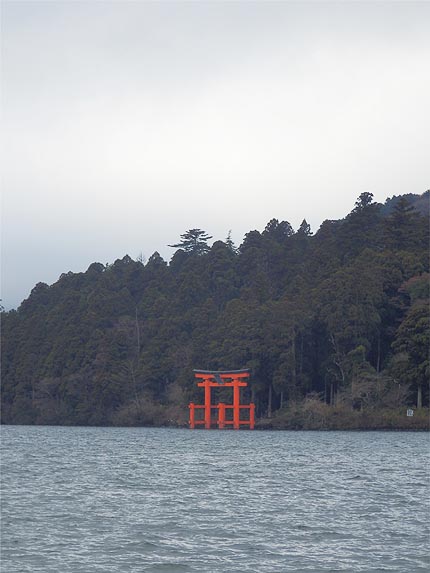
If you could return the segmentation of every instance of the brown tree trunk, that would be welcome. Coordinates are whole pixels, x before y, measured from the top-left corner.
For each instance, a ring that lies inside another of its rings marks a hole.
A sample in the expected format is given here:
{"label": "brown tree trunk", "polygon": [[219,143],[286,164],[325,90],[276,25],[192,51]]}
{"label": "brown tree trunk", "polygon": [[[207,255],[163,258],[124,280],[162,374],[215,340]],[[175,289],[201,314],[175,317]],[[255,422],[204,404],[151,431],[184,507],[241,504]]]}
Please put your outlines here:
{"label": "brown tree trunk", "polygon": [[417,396],[417,409],[421,409],[422,407],[422,386],[420,385],[418,385]]}
{"label": "brown tree trunk", "polygon": [[379,331],[378,333],[378,348],[377,363],[377,367],[376,368],[378,374],[380,371],[380,367],[381,349],[381,335]]}
{"label": "brown tree trunk", "polygon": [[271,418],[272,416],[272,386],[270,383],[269,387],[268,398],[268,407],[267,414],[268,418]]}
{"label": "brown tree trunk", "polygon": [[304,335],[302,330],[301,336],[300,353],[300,364],[299,371],[301,375],[303,372],[303,363],[304,345]]}
{"label": "brown tree trunk", "polygon": [[292,345],[292,352],[291,350],[292,358],[292,379],[293,395],[293,399],[297,399],[297,375],[296,352],[296,333],[295,328],[293,328]]}
{"label": "brown tree trunk", "polygon": [[136,328],[137,356],[137,360],[139,360],[140,350],[140,330],[138,318],[138,310],[136,305],[135,312],[135,324]]}
{"label": "brown tree trunk", "polygon": [[330,404],[331,406],[335,406],[336,405],[337,393],[337,387],[336,382],[333,382],[333,380],[330,384]]}

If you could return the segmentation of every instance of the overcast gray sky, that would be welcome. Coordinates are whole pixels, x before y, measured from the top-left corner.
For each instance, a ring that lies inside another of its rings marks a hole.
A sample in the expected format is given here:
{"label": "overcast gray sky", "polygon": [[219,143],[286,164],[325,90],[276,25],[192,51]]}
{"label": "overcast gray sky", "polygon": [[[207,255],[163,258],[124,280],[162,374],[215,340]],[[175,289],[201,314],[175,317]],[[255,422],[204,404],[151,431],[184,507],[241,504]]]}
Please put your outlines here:
{"label": "overcast gray sky", "polygon": [[2,241],[2,299],[7,309],[19,305],[38,281],[54,283],[63,271],[84,271],[92,261],[109,262],[128,254],[134,258],[141,252],[148,258],[156,249],[168,260],[173,251],[167,247],[189,228],[202,228],[217,239],[225,239],[230,229],[237,245],[251,228],[262,230],[270,218],[286,219],[296,228],[305,217],[315,232],[323,220],[345,217],[362,191],[371,191],[379,202],[394,194],[423,192],[429,187],[430,79],[430,2],[202,2],[2,1],[2,118],[4,138]]}

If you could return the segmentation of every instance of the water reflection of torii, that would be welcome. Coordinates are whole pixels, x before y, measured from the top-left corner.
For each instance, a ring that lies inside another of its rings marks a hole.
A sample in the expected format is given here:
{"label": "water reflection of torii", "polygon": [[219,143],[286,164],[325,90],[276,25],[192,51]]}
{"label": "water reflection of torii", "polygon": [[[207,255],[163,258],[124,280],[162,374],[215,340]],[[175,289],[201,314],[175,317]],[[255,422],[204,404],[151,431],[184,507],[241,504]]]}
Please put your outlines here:
{"label": "water reflection of torii", "polygon": [[[228,425],[232,425],[234,429],[238,429],[242,426],[249,426],[249,429],[254,429],[255,417],[255,405],[252,403],[248,405],[240,405],[240,388],[248,386],[244,379],[249,378],[249,369],[243,369],[241,370],[216,371],[200,370],[194,370],[194,374],[196,378],[202,380],[197,385],[205,388],[205,401],[204,405],[195,405],[192,401],[189,406],[190,414],[190,428],[194,429],[196,425],[204,425],[205,429],[210,429],[212,424],[211,413],[212,409],[218,409],[218,418],[216,422],[219,428],[222,429]],[[211,400],[211,387],[233,387],[233,404],[220,403],[216,405],[212,405]],[[204,420],[195,420],[195,409],[204,409]],[[241,421],[240,410],[249,410],[249,419]],[[226,409],[233,409],[233,420],[227,420],[225,415]]]}

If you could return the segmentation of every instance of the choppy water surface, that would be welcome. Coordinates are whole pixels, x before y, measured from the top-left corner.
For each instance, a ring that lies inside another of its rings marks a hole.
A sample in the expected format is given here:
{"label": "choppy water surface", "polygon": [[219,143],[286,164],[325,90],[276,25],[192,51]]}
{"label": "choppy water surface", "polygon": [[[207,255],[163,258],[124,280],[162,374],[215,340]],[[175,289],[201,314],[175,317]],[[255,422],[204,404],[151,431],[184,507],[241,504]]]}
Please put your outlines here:
{"label": "choppy water surface", "polygon": [[161,429],[18,427],[2,427],[2,573],[215,572],[268,572],[379,571],[400,572],[429,571],[429,435],[420,433],[194,431]]}

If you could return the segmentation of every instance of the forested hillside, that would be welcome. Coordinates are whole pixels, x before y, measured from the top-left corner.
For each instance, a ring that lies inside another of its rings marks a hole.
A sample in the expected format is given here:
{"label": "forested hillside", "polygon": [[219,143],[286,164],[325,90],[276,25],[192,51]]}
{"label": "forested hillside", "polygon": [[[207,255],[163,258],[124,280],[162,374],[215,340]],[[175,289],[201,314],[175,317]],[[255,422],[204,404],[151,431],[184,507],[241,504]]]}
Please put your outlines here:
{"label": "forested hillside", "polygon": [[405,412],[405,406],[428,407],[429,399],[429,256],[428,209],[429,191],[420,196],[396,197],[382,205],[374,202],[371,193],[362,193],[350,214],[341,220],[326,220],[313,236],[305,220],[295,232],[287,221],[272,219],[262,232],[251,230],[237,249],[229,238],[208,246],[209,236],[199,228],[186,231],[180,238],[170,237],[174,253],[169,265],[155,252],[145,264],[127,256],[108,265],[93,262],[85,273],[64,273],[52,287],[39,282],[17,311],[2,312],[2,423],[108,425],[185,424],[189,399],[201,401],[200,391],[195,387],[192,369],[251,369],[249,397],[255,400],[258,418],[273,419],[275,427],[340,427],[331,421],[336,414],[348,428],[347,417],[371,420],[382,412]]}

